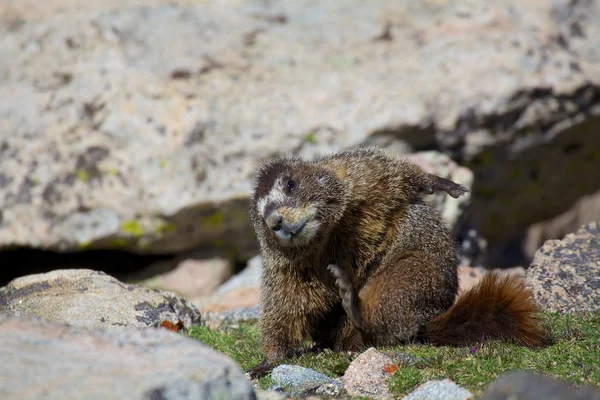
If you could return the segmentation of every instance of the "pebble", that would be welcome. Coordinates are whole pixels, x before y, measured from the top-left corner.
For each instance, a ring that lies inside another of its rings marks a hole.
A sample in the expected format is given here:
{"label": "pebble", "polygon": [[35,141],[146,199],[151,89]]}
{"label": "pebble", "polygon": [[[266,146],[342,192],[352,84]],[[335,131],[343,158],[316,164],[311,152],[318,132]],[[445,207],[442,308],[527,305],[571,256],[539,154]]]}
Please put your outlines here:
{"label": "pebble", "polygon": [[402,399],[404,400],[473,400],[474,398],[473,394],[469,391],[459,386],[448,378],[443,380],[435,380],[429,381],[421,385],[407,396]]}
{"label": "pebble", "polygon": [[273,382],[277,385],[283,387],[286,392],[294,397],[307,395],[315,393],[323,386],[328,385],[319,391],[321,394],[336,393],[340,394],[343,389],[343,384],[323,374],[309,368],[293,365],[282,364],[272,370],[271,377]]}

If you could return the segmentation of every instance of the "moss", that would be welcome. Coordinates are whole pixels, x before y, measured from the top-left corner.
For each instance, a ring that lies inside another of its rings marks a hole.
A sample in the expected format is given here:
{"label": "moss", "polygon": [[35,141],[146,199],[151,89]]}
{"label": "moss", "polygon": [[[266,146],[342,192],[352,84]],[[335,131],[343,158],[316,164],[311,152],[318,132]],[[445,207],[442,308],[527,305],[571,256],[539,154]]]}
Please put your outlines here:
{"label": "moss", "polygon": [[79,250],[83,250],[88,249],[92,242],[91,240],[87,240],[85,241],[79,242],[78,245],[77,244]]}
{"label": "moss", "polygon": [[248,222],[248,216],[244,211],[237,209],[235,209],[231,211],[229,215],[229,219],[232,223],[237,224],[244,224]]}
{"label": "moss", "polygon": [[161,221],[155,228],[154,231],[157,236],[159,236],[163,234],[164,233],[169,233],[175,231],[176,225],[170,222]]}
{"label": "moss", "polygon": [[168,165],[166,160],[160,160],[159,163],[160,167],[163,168],[163,169],[167,167],[167,165]]}
{"label": "moss", "polygon": [[106,171],[107,174],[113,176],[117,175],[118,171],[116,168],[112,167],[110,169],[109,167]]}
{"label": "moss", "polygon": [[81,168],[80,168],[76,170],[76,175],[79,180],[85,183],[89,181],[89,174],[85,169]]}
{"label": "moss", "polygon": [[121,225],[121,230],[135,237],[139,237],[143,235],[143,231],[138,221],[132,220],[126,220],[128,221],[124,221]]}
{"label": "moss", "polygon": [[212,214],[207,216],[205,216],[200,218],[200,224],[206,227],[213,228],[211,229],[216,229],[220,228],[224,220],[224,213],[221,211],[217,211]]}
{"label": "moss", "polygon": [[223,239],[215,239],[212,244],[214,248],[219,248],[223,247],[225,243]]}
{"label": "moss", "polygon": [[316,135],[314,132],[310,132],[305,135],[304,140],[305,142],[313,144],[317,144],[318,142]]}
{"label": "moss", "polygon": [[112,247],[116,248],[120,248],[127,247],[130,241],[124,238],[115,238],[111,240],[110,239],[109,245]]}

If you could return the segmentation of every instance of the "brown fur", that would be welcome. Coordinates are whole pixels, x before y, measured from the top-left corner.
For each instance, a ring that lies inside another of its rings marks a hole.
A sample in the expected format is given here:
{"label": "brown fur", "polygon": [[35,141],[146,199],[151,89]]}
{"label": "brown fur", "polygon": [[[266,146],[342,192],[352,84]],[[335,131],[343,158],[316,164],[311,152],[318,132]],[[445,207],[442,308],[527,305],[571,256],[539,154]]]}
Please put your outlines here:
{"label": "brown fur", "polygon": [[502,277],[494,272],[484,276],[482,280],[474,287],[459,296],[456,302],[448,311],[432,319],[427,328],[427,340],[433,344],[444,345],[469,344],[493,339],[510,341],[529,347],[536,347],[546,344],[547,340],[546,332],[542,328],[537,307],[530,291],[525,288],[520,277],[516,276]]}
{"label": "brown fur", "polygon": [[[465,188],[453,182],[427,173],[415,164],[389,156],[375,148],[351,148],[310,162],[295,158],[281,158],[265,164],[258,172],[251,201],[250,216],[262,249],[263,270],[261,289],[262,314],[260,322],[262,348],[266,359],[250,371],[252,376],[262,376],[278,361],[299,349],[303,340],[309,336],[321,347],[329,347],[339,350],[354,350],[367,345],[391,345],[423,337],[426,332],[434,333],[437,341],[453,342],[452,338],[443,334],[453,322],[449,318],[438,317],[452,308],[458,289],[456,245],[438,213],[422,201],[421,196],[443,190],[455,198],[466,192]],[[524,312],[511,319],[497,321],[491,334],[485,329],[493,315],[488,312],[480,327],[470,319],[470,328],[478,333],[473,337],[515,337],[508,334],[497,335],[507,329],[513,329],[512,321],[516,320],[525,332],[534,332],[533,313]],[[486,281],[487,294],[497,293],[490,299],[504,302],[514,297],[507,283],[494,289]],[[482,303],[483,299],[471,296],[459,302],[465,308]],[[454,344],[461,344],[471,339],[455,335]],[[518,309],[518,300],[505,310],[509,313]],[[437,325],[428,325],[433,318]],[[462,333],[457,326],[453,333]]]}

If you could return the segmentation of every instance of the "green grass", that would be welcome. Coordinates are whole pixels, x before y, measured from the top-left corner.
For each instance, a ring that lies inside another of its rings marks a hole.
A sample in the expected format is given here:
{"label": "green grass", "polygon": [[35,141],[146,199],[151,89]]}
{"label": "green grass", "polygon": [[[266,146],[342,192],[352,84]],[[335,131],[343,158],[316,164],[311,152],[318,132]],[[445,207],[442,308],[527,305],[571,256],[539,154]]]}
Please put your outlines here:
{"label": "green grass", "polygon": [[[572,383],[576,386],[584,384],[600,387],[600,311],[579,316],[560,316],[556,314],[546,314],[547,322],[555,344],[541,350],[534,350],[506,343],[492,342],[475,346],[474,354],[464,347],[434,347],[426,345],[407,345],[378,349],[383,352],[397,351],[418,357],[426,362],[419,367],[402,367],[390,377],[390,390],[397,395],[407,394],[419,385],[433,379],[441,379],[448,378],[472,391],[476,396],[481,394],[487,385],[503,373],[516,370],[528,370],[553,376]],[[230,356],[245,370],[262,361],[262,354],[258,346],[259,334],[256,324],[247,323],[235,328],[217,331],[202,326],[189,329],[186,334]],[[292,359],[285,360],[285,363],[300,365],[314,369],[331,377],[338,377],[342,375],[349,364],[356,355],[326,351],[319,353],[307,353]],[[269,375],[258,382],[261,387],[266,388],[272,385]]]}

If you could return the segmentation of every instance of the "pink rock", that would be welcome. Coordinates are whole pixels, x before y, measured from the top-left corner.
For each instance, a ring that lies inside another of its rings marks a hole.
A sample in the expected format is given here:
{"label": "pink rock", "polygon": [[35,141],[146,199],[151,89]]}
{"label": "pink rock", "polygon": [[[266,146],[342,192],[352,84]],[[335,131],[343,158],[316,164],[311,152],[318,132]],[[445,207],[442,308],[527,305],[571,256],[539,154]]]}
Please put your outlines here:
{"label": "pink rock", "polygon": [[342,379],[343,379],[348,394],[352,396],[367,396],[379,398],[387,398],[391,397],[388,387],[387,381],[389,376],[395,372],[398,368],[394,363],[390,357],[382,353],[371,347],[355,359],[347,369]]}
{"label": "pink rock", "polygon": [[262,264],[259,255],[250,260],[247,267],[241,272],[230,279],[221,286],[211,295],[192,300],[192,303],[198,307],[203,314],[210,312],[219,312],[254,306],[258,305],[260,301],[260,276],[262,268]]}
{"label": "pink rock", "polygon": [[217,258],[203,260],[199,259],[190,258],[181,260],[175,269],[163,275],[157,277],[155,282],[160,288],[176,292],[187,298],[192,298],[212,293],[216,289],[230,277],[232,268],[231,263],[225,259]]}

